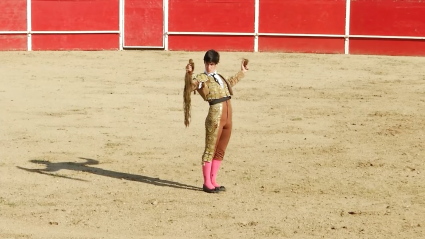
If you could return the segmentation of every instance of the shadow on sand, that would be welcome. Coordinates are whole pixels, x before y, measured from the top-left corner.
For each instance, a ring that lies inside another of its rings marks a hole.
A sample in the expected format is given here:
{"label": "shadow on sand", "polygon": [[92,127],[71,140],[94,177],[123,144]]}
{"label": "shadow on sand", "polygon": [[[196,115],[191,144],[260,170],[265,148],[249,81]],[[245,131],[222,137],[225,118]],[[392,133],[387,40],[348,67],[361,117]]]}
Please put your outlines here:
{"label": "shadow on sand", "polygon": [[56,172],[60,170],[69,170],[86,172],[94,174],[118,179],[122,179],[150,184],[158,186],[163,186],[181,189],[191,190],[198,191],[202,191],[202,188],[171,181],[145,176],[125,173],[117,172],[109,170],[102,169],[90,166],[99,164],[99,161],[93,159],[80,157],[79,159],[82,159],[86,161],[81,163],[73,162],[65,162],[53,163],[48,161],[42,160],[30,160],[30,162],[37,164],[41,164],[45,165],[45,169],[30,169],[17,166],[17,168],[30,172],[34,172],[51,176],[81,181],[88,181],[84,180],[51,173]]}

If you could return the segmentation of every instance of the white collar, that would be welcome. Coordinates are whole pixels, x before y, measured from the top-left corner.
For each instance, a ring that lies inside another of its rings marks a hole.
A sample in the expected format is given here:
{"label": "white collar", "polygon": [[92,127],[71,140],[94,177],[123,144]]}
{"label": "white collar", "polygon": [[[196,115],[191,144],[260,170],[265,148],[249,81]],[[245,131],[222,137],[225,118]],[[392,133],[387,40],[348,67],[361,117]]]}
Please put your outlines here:
{"label": "white collar", "polygon": [[215,80],[221,87],[222,88],[224,88],[224,84],[222,79],[221,78],[217,73],[217,71],[213,72],[214,73],[210,73],[208,74],[205,70],[205,74],[207,74],[207,76],[212,76]]}
{"label": "white collar", "polygon": [[219,75],[217,73],[217,71],[210,73],[206,73],[208,72],[204,71],[205,74],[209,76]]}

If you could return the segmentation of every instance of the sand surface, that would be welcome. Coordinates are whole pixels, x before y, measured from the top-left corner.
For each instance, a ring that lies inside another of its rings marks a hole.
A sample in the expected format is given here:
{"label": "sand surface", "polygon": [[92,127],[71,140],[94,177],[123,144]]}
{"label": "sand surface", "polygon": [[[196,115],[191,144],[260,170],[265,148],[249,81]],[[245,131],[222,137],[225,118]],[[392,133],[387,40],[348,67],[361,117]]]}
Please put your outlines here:
{"label": "sand surface", "polygon": [[196,72],[202,71],[203,52],[126,51],[122,52],[0,52],[0,238],[63,239],[214,238],[425,238],[425,58],[405,57],[253,53],[222,53],[218,71],[228,76],[238,72],[241,57],[250,58],[250,73],[234,88],[233,107],[233,134],[217,180],[229,190],[216,196],[202,192],[202,175],[200,161],[204,145],[204,120],[209,106],[197,94],[193,99],[193,121],[189,128],[184,128],[182,105],[184,67],[189,57],[195,60]]}

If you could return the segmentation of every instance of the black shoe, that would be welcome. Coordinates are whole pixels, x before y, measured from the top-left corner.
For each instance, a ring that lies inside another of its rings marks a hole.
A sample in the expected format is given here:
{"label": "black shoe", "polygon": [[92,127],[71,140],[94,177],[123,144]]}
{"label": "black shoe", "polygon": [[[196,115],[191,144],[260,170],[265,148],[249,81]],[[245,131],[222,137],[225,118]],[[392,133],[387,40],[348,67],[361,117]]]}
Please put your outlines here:
{"label": "black shoe", "polygon": [[226,188],[224,186],[221,186],[214,188],[218,191],[222,192],[226,191]]}
{"label": "black shoe", "polygon": [[204,185],[203,186],[203,191],[209,193],[219,193],[219,192],[218,188],[209,189],[209,188]]}

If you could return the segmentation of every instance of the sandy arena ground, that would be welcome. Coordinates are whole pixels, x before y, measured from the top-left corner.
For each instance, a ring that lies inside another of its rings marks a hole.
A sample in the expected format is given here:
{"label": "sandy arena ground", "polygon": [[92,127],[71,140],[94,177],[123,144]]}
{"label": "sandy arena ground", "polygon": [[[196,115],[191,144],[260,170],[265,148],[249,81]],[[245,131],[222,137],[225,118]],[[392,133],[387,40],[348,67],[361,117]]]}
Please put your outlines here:
{"label": "sandy arena ground", "polygon": [[425,58],[403,57],[252,53],[223,53],[219,69],[225,76],[237,73],[241,57],[249,57],[251,71],[234,89],[235,95],[232,101],[234,111],[233,134],[218,179],[229,190],[216,196],[201,191],[202,179],[200,159],[204,144],[204,120],[209,106],[197,94],[193,99],[193,121],[188,129],[183,124],[182,99],[184,68],[189,57],[195,59],[197,73],[202,71],[202,52],[126,51],[122,52],[0,52],[0,238],[66,239],[214,238],[425,238]]}

